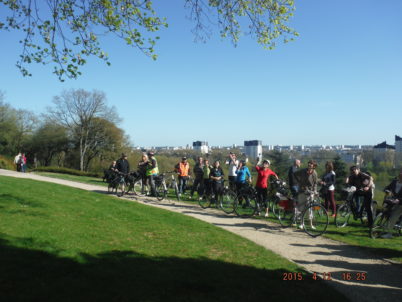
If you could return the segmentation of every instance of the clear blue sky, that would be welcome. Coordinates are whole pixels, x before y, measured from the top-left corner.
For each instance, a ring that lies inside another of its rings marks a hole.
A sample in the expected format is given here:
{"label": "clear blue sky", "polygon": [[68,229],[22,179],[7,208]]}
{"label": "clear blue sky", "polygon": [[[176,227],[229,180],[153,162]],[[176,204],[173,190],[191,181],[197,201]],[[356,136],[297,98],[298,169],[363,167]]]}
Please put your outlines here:
{"label": "clear blue sky", "polygon": [[52,74],[51,66],[30,65],[33,76],[24,79],[15,66],[20,51],[17,34],[1,32],[0,89],[6,93],[6,101],[15,107],[42,113],[51,104],[52,98],[64,89],[77,88],[102,90],[106,93],[109,105],[115,106],[123,121],[120,126],[129,134],[134,144],[140,146],[185,145],[195,140],[206,140],[212,145],[242,144],[245,139],[260,139],[265,144],[375,144],[385,140],[393,144],[395,134],[402,135],[402,1],[398,0],[346,0],[326,1],[320,0],[296,1],[296,12],[291,24],[301,35],[296,41],[286,44],[280,43],[274,51],[265,50],[249,37],[243,37],[236,48],[228,40],[221,40],[217,28],[214,36],[205,43],[195,43],[191,31],[193,24],[187,19],[182,0],[155,1],[158,13],[168,18],[169,28],[160,32],[161,39],[155,48],[160,57],[153,61],[134,49],[111,37],[104,40],[104,49],[109,53],[112,64],[110,68],[98,60],[91,60],[83,70],[84,74],[77,80],[68,80],[62,83]]}

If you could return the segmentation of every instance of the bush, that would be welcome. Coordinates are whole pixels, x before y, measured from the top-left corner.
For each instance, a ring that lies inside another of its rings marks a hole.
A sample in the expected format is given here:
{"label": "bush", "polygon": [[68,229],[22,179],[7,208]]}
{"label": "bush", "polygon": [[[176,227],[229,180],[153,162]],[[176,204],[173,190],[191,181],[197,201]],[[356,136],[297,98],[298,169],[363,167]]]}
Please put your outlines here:
{"label": "bush", "polygon": [[3,169],[11,170],[15,170],[15,166],[13,160],[10,159],[0,155],[0,168]]}
{"label": "bush", "polygon": [[80,176],[96,177],[101,178],[103,177],[103,172],[87,172],[68,168],[60,167],[43,166],[32,169],[32,171],[41,172],[48,172],[66,174]]}

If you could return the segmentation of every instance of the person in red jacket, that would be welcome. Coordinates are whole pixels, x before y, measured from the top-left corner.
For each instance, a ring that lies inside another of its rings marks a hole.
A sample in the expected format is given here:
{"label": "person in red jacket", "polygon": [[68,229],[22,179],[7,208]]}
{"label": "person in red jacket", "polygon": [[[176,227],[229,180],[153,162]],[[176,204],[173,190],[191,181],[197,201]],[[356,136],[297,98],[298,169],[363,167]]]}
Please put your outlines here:
{"label": "person in red jacket", "polygon": [[267,203],[268,188],[268,181],[270,176],[272,175],[276,177],[278,180],[278,177],[276,173],[270,169],[270,161],[268,160],[264,160],[261,166],[257,163],[256,167],[255,168],[258,174],[257,179],[256,185],[256,189],[258,196],[258,198],[260,202],[265,204],[266,210],[265,217],[268,217],[268,207],[266,203]]}

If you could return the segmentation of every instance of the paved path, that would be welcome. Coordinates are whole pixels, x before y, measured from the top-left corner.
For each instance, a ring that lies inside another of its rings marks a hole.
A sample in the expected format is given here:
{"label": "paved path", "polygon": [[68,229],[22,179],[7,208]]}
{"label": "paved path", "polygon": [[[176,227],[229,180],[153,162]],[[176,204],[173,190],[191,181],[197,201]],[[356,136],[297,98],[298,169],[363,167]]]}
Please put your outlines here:
{"label": "paved path", "polygon": [[[378,259],[359,248],[328,239],[323,237],[313,238],[300,231],[292,229],[284,229],[274,223],[252,219],[243,219],[228,215],[214,209],[204,210],[197,205],[169,201],[159,202],[150,198],[144,198],[124,197],[131,200],[164,209],[184,214],[210,223],[246,238],[296,263],[311,272],[315,272],[320,276],[331,273],[331,281],[326,281],[352,300],[357,301],[402,301],[402,265],[391,263],[382,259]],[[28,173],[20,173],[0,169],[0,175],[27,178],[61,184],[77,188],[98,192],[106,192],[105,187],[85,184],[64,180],[46,177]],[[352,281],[346,281],[342,280],[342,273],[351,273]],[[366,281],[361,281],[356,280],[360,273],[365,273]]]}

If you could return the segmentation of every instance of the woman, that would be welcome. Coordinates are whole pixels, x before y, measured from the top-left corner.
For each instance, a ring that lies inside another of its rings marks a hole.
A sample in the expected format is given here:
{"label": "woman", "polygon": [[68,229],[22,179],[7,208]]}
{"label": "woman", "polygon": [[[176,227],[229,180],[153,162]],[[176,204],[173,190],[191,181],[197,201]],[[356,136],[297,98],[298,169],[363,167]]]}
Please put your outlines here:
{"label": "woman", "polygon": [[265,205],[266,210],[265,217],[268,217],[269,213],[268,204],[267,206],[268,184],[268,180],[271,175],[275,176],[277,180],[278,178],[277,174],[270,169],[270,161],[268,160],[264,160],[262,166],[261,166],[257,164],[255,168],[258,174],[257,178],[256,187],[257,194],[259,201]]}
{"label": "woman", "polygon": [[213,167],[211,168],[209,176],[211,181],[210,185],[211,185],[212,192],[215,196],[215,201],[217,201],[218,200],[220,195],[222,195],[224,178],[224,174],[222,168],[220,167],[220,163],[217,159],[214,163]]}
{"label": "woman", "polygon": [[325,200],[325,207],[328,212],[329,212],[331,206],[332,212],[332,217],[336,217],[336,206],[334,194],[335,192],[335,185],[336,175],[334,171],[333,164],[332,162],[326,162],[326,173],[323,177],[321,182],[320,182],[323,187],[324,188],[323,193]]}
{"label": "woman", "polygon": [[210,172],[212,167],[209,164],[209,160],[207,159],[204,160],[203,173],[203,189],[200,193],[201,196],[206,196],[210,195]]}
{"label": "woman", "polygon": [[239,163],[239,165],[236,171],[236,189],[238,194],[240,192],[242,187],[246,184],[247,180],[250,184],[252,181],[252,180],[250,172],[247,166],[246,167],[246,162],[243,160],[242,159]]}
{"label": "woman", "polygon": [[149,161],[148,157],[146,153],[143,153],[142,156],[141,161],[137,164],[139,174],[141,175],[142,183],[141,194],[144,194],[144,191],[147,184],[147,179],[146,172]]}

